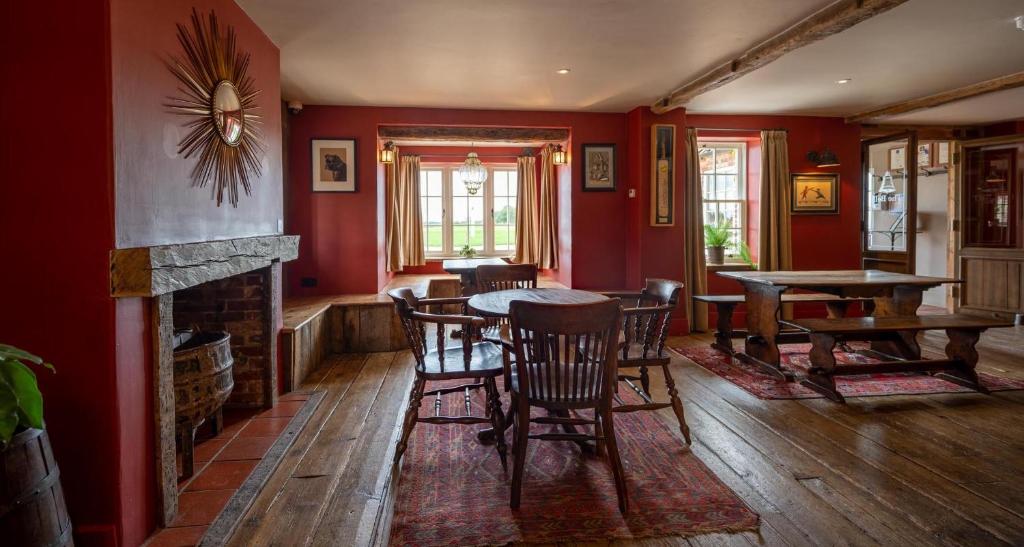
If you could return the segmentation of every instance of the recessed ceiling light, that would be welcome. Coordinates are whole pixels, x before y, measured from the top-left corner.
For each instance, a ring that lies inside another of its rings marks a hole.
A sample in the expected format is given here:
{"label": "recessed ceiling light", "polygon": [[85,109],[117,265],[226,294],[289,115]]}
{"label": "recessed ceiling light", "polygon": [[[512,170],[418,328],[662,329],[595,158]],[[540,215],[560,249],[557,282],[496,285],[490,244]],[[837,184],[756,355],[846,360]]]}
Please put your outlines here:
{"label": "recessed ceiling light", "polygon": [[1024,31],[1024,15],[1020,15],[1022,16],[1018,16],[1015,18],[1016,28],[1019,30]]}
{"label": "recessed ceiling light", "polygon": [[570,71],[570,69],[568,68],[561,68],[557,70],[556,69],[556,73],[564,75],[564,74],[568,74]]}
{"label": "recessed ceiling light", "polygon": [[851,82],[852,80],[852,78],[845,78],[837,80],[836,79],[836,83],[839,84],[846,84]]}

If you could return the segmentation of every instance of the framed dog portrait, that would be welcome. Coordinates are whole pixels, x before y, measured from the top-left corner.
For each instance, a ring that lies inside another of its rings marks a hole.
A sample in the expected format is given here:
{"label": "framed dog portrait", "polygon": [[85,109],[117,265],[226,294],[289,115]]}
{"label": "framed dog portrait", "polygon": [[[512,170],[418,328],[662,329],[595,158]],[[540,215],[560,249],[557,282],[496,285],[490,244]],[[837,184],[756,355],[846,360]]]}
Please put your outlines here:
{"label": "framed dog portrait", "polygon": [[321,139],[313,138],[312,143],[312,192],[356,192],[358,188],[357,181],[357,144],[355,139]]}

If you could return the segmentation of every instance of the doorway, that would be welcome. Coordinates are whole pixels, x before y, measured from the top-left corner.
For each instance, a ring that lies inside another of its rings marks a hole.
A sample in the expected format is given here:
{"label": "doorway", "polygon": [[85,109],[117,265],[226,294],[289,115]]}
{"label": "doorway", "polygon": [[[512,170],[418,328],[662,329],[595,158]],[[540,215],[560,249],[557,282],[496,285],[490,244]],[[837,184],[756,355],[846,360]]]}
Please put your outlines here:
{"label": "doorway", "polygon": [[862,145],[862,175],[864,183],[862,205],[862,268],[900,273],[916,273],[917,170],[913,168],[917,163],[917,137],[913,132],[864,141]]}

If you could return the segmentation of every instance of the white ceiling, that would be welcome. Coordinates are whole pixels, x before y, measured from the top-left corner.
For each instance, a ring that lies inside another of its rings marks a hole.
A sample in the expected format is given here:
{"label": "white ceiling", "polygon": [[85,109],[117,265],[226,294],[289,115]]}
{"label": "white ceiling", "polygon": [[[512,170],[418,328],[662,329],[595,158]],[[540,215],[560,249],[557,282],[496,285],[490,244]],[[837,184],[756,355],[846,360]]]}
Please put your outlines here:
{"label": "white ceiling", "polygon": [[[621,112],[651,103],[664,94],[827,5],[833,0],[734,0],[711,2],[700,0],[450,0],[414,1],[390,0],[236,0],[281,49],[283,98],[315,104],[603,111]],[[912,0],[843,32],[790,53],[770,65],[693,100],[686,108],[695,113],[774,113],[842,116],[1024,70],[1024,33],[1015,29],[1012,17],[1024,14],[1024,0]],[[908,123],[973,123],[1024,117],[1024,104],[1018,91],[1009,91],[881,121]],[[573,69],[567,76],[554,73],[561,66]],[[837,85],[834,80],[853,77],[851,84]]]}

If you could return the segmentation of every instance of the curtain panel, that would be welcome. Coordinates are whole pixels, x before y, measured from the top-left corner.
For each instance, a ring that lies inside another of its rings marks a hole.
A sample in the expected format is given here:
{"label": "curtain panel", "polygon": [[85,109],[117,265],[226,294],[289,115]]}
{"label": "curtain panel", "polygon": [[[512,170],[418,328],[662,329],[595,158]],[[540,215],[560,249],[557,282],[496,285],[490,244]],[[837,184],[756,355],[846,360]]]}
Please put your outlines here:
{"label": "curtain panel", "polygon": [[763,130],[761,134],[762,145],[760,203],[760,235],[758,251],[759,257],[758,264],[761,271],[792,270],[791,241],[790,192],[790,173],[788,159],[787,131],[783,130]]}
{"label": "curtain panel", "polygon": [[557,213],[556,208],[557,199],[556,195],[557,191],[552,153],[552,145],[548,145],[542,148],[541,156],[540,209],[539,259],[538,264],[540,268],[549,269],[558,269]]}
{"label": "curtain panel", "polygon": [[519,185],[517,198],[516,225],[516,248],[514,262],[533,264],[538,263],[539,240],[538,235],[538,208],[536,170],[536,158],[531,156],[517,157],[517,174]]}
{"label": "curtain panel", "polygon": [[700,171],[697,128],[687,128],[685,139],[685,177],[683,218],[684,222],[684,251],[685,271],[684,292],[690,331],[706,331],[708,327],[708,309],[705,303],[693,301],[694,296],[707,294],[707,272],[705,254],[702,182]]}
{"label": "curtain panel", "polygon": [[401,271],[405,266],[416,266],[425,264],[419,183],[420,175],[420,156],[399,156],[396,148],[395,154],[398,161],[386,166],[385,175],[388,191],[388,202],[386,228],[387,272]]}

